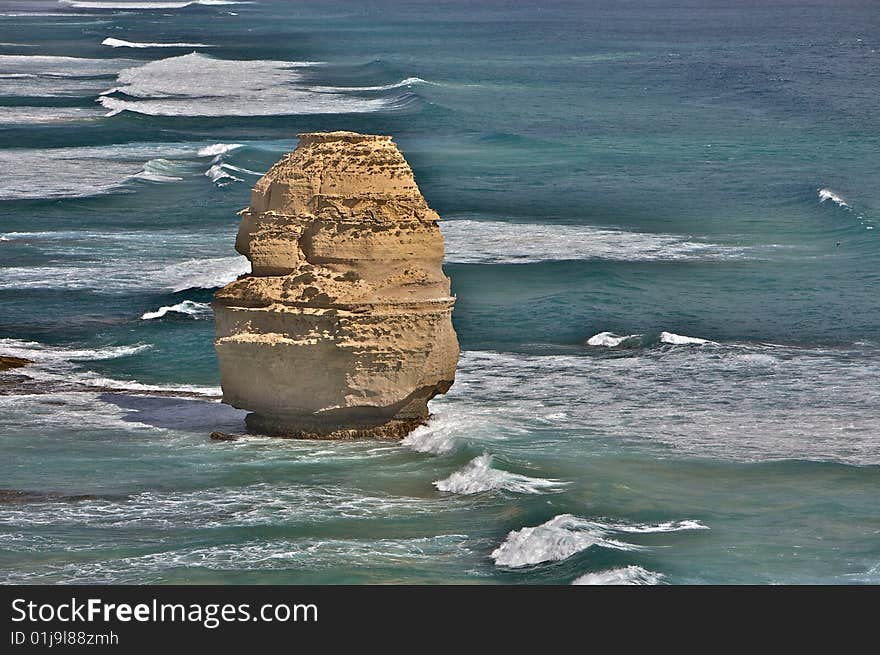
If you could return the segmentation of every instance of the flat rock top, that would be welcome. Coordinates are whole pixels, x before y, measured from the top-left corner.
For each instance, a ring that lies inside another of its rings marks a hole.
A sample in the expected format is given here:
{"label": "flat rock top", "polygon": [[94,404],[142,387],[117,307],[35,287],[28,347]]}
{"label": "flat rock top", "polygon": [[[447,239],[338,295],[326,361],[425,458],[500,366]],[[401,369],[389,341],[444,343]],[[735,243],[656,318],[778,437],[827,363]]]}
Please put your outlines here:
{"label": "flat rock top", "polygon": [[[307,133],[299,134],[300,142],[294,151],[283,156],[255,185],[250,210],[255,213],[271,211],[295,215],[303,211],[314,212],[316,196],[361,199],[371,196],[399,199],[405,197],[416,201],[420,212],[430,212],[415,182],[412,171],[390,136],[368,135],[345,131]],[[429,220],[436,220],[437,216],[432,212]]]}
{"label": "flat rock top", "polygon": [[300,133],[297,135],[301,142],[322,142],[341,141],[351,143],[365,142],[367,141],[388,142],[392,140],[392,137],[387,135],[376,135],[364,134],[348,131],[333,131],[331,132],[310,132]]}

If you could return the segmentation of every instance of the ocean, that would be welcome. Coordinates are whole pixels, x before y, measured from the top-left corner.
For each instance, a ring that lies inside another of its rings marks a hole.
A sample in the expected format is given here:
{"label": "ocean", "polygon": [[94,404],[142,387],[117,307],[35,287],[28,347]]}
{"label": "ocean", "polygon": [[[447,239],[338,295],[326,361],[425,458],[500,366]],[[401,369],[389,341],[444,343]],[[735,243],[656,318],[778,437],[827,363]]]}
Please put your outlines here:
{"label": "ocean", "polygon": [[[875,1],[739,1],[442,2],[374,0],[355,2],[33,0],[0,3],[0,354],[30,358],[36,364],[0,376],[0,583],[314,583],[723,584],[880,583],[880,301],[880,12]],[[394,136],[430,205],[441,214],[462,356],[454,388],[431,402],[432,419],[401,442],[303,442],[256,437],[218,444],[211,431],[244,432],[243,412],[220,403],[210,302],[213,291],[249,268],[233,247],[239,217],[257,178],[296,143],[297,132],[341,129]]]}

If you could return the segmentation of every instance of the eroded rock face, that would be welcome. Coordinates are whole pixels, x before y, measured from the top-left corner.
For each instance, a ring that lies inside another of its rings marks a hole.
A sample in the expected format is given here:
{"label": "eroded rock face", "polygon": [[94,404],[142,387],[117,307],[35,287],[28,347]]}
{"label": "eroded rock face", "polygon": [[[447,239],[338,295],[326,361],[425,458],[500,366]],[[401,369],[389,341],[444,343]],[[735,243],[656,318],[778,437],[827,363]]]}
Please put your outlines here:
{"label": "eroded rock face", "polygon": [[326,438],[400,438],[427,418],[427,400],[451,387],[460,351],[451,320],[450,282],[441,269],[444,247],[436,213],[428,207],[415,182],[412,171],[390,137],[334,132],[301,134],[298,148],[280,160],[255,184],[250,207],[244,210],[235,248],[251,260],[252,271],[215,294],[216,344],[225,403],[254,412],[247,419],[250,430],[280,436]]}

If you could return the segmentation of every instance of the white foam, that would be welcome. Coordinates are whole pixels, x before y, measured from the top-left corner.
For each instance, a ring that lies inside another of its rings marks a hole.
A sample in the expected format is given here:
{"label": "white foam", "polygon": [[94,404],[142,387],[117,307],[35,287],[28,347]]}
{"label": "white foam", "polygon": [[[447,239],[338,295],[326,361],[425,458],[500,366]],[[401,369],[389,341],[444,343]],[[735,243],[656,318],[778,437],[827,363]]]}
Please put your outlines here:
{"label": "white foam", "polygon": [[141,317],[142,320],[151,320],[164,317],[170,312],[182,314],[196,318],[207,316],[211,314],[211,309],[209,304],[205,303],[200,303],[188,300],[185,300],[180,303],[170,306],[163,306],[155,311],[144,313]]}
{"label": "white foam", "polygon": [[[623,336],[607,331],[593,335],[585,342],[588,346],[613,348],[620,347],[638,347],[646,344],[645,335],[639,334],[632,334]],[[671,345],[719,345],[719,343],[705,339],[680,335],[665,331],[659,334],[659,342]]]}
{"label": "white foam", "polygon": [[161,384],[142,383],[136,380],[122,380],[106,377],[90,371],[84,371],[70,375],[66,379],[91,387],[144,392],[156,391],[161,392],[179,392],[200,394],[204,396],[215,397],[222,396],[222,389],[218,386],[195,385],[171,383]]}
{"label": "white foam", "polygon": [[70,362],[104,360],[130,356],[152,348],[150,344],[140,344],[117,346],[110,346],[99,348],[82,348],[47,345],[37,342],[5,338],[0,340],[0,353],[9,356],[26,358],[40,364],[56,364]]}
{"label": "white foam", "polygon": [[315,92],[301,85],[303,68],[314,66],[317,62],[296,62],[261,60],[228,60],[192,53],[155,61],[120,72],[113,92],[123,92],[127,99],[103,95],[97,99],[112,115],[125,111],[164,116],[258,116],[372,112],[395,108],[395,99],[369,99],[348,95],[343,92]]}
{"label": "white foam", "polygon": [[68,266],[6,267],[0,281],[0,289],[94,289],[101,292],[113,292],[122,290],[141,289],[180,291],[191,288],[217,288],[234,280],[240,275],[250,271],[250,265],[246,257],[232,256],[201,259],[190,259],[176,262],[139,260],[136,265],[121,266],[113,261],[86,265]]}
{"label": "white foam", "polygon": [[194,5],[217,6],[241,4],[251,4],[243,0],[192,0],[170,1],[149,1],[145,2],[133,1],[117,1],[79,0],[59,0],[60,3],[79,9],[120,10],[160,10],[185,8]]}
{"label": "white foam", "polygon": [[[357,488],[337,484],[321,485],[305,482],[275,483],[259,482],[238,487],[216,487],[193,490],[147,491],[116,499],[100,499],[55,506],[56,511],[47,511],[37,503],[26,506],[0,507],[3,523],[19,526],[48,525],[56,526],[81,525],[96,527],[127,527],[158,528],[181,527],[218,528],[290,525],[307,525],[313,527],[317,524],[340,519],[370,521],[384,518],[425,517],[460,507],[446,499],[433,501],[413,496],[399,496],[369,493]],[[217,403],[201,400],[175,399],[181,407],[230,410]],[[152,402],[133,405],[135,412],[140,407],[149,408]],[[287,463],[291,461],[291,452],[286,452]],[[231,410],[236,418],[243,412]],[[114,410],[113,417],[126,415],[122,414]]]}
{"label": "white foam", "polygon": [[648,260],[741,259],[750,255],[746,249],[693,240],[689,237],[669,234],[633,232],[580,225],[558,225],[457,219],[441,221],[440,225],[446,244],[446,261],[452,263],[530,263],[559,260],[585,260],[598,259],[631,261]]}
{"label": "white foam", "polygon": [[656,533],[663,533],[683,531],[702,530],[707,530],[710,528],[698,520],[688,519],[674,521],[668,521],[654,524],[640,523],[628,523],[616,521],[604,520],[595,520],[594,524],[606,530],[618,532],[641,534]]}
{"label": "white foam", "polygon": [[37,106],[2,106],[0,110],[0,125],[45,124],[98,119],[102,117],[102,113],[94,108]]}
{"label": "white foam", "polygon": [[101,42],[101,45],[109,46],[115,48],[121,47],[138,48],[194,48],[215,47],[210,45],[202,43],[187,43],[183,42],[173,43],[145,42],[134,42],[108,37]]}
{"label": "white foam", "polygon": [[[77,583],[106,584],[115,583],[146,584],[167,581],[169,573],[188,569],[198,571],[215,571],[227,577],[235,572],[286,571],[300,574],[304,571],[330,571],[392,567],[398,570],[432,571],[436,580],[447,574],[450,564],[469,554],[466,544],[467,535],[441,534],[436,536],[398,539],[305,539],[300,541],[256,539],[241,543],[231,543],[213,546],[193,546],[133,556],[58,564],[46,563],[27,569],[21,567],[0,573],[0,583]],[[222,498],[217,501],[219,506],[224,502]]]}
{"label": "white foam", "polygon": [[660,340],[662,343],[674,345],[718,345],[717,342],[695,337],[684,336],[665,331],[660,333]]}
{"label": "white foam", "polygon": [[583,519],[569,514],[562,514],[541,525],[510,532],[504,543],[493,551],[491,555],[497,565],[513,568],[566,559],[577,553],[592,547],[600,547],[621,550],[641,550],[645,547],[610,538],[615,533],[629,533],[633,534],[674,532],[684,530],[709,529],[698,521],[690,520],[664,522],[657,524],[637,524]]}
{"label": "white foam", "polygon": [[219,164],[214,164],[203,174],[208,177],[218,186],[224,186],[233,182],[244,180],[228,172],[226,168],[232,168],[226,165],[217,163]]}
{"label": "white foam", "polygon": [[241,275],[250,272],[250,262],[245,256],[234,256],[205,259],[194,259],[166,266],[160,275],[168,287],[174,291],[180,291],[191,288],[211,288],[220,287],[234,280]]}
{"label": "white foam", "polygon": [[182,171],[184,166],[169,161],[176,157],[193,157],[194,148],[185,144],[134,144],[113,146],[0,150],[0,168],[4,171],[3,182],[0,186],[0,199],[44,199],[84,197],[122,191],[131,179],[152,179],[156,181],[175,181],[161,178],[179,177],[174,171]]}
{"label": "white foam", "polygon": [[14,339],[0,339],[0,354],[25,358],[34,362],[21,372],[34,380],[63,385],[75,384],[98,389],[115,389],[120,391],[155,392],[177,392],[194,393],[212,397],[222,396],[221,388],[216,386],[193,385],[172,383],[166,384],[143,383],[136,380],[122,380],[106,377],[93,371],[80,369],[80,364],[84,362],[114,359],[135,355],[153,348],[151,344],[138,344],[127,346],[111,346],[92,349],[50,345]]}
{"label": "white foam", "polygon": [[662,583],[665,577],[663,574],[650,571],[636,565],[632,565],[624,567],[584,574],[573,581],[572,585],[657,585]]}
{"label": "white foam", "polygon": [[245,174],[250,175],[260,176],[265,175],[265,172],[260,172],[241,167],[226,163],[223,163],[222,166],[225,169],[238,172]]}
{"label": "white foam", "polygon": [[243,144],[231,143],[233,144],[223,143],[217,143],[211,145],[202,147],[198,149],[197,154],[200,157],[213,157],[225,154],[239,148],[243,147]]}
{"label": "white foam", "polygon": [[161,183],[179,181],[184,179],[177,174],[185,170],[185,165],[162,158],[157,158],[144,163],[142,171],[133,176],[138,179]]}
{"label": "white foam", "polygon": [[636,344],[641,342],[641,335],[634,334],[622,336],[606,331],[594,335],[587,340],[586,345],[611,348],[631,344]]}
{"label": "white foam", "polygon": [[850,207],[843,197],[838,194],[830,188],[822,188],[818,190],[819,202],[823,203],[829,199],[840,207],[849,209]]}
{"label": "white foam", "polygon": [[595,523],[569,514],[561,514],[538,526],[524,528],[510,532],[504,542],[490,554],[497,566],[516,568],[539,564],[544,562],[564,560],[577,553],[592,547],[599,547],[620,550],[639,550],[638,546],[608,538],[608,531]]}
{"label": "white foam", "polygon": [[485,453],[471,460],[462,470],[455,472],[447,478],[433,483],[437,490],[466,495],[473,494],[494,490],[503,490],[517,493],[536,494],[561,490],[566,484],[557,480],[534,478],[493,468],[491,454]]}
{"label": "white foam", "polygon": [[43,55],[0,55],[0,95],[27,97],[90,96],[98,92],[107,83],[98,78],[102,76],[113,75],[125,67],[133,65],[138,62],[128,59],[98,59]]}
{"label": "white foam", "polygon": [[433,85],[437,84],[417,77],[408,77],[396,83],[376,86],[352,87],[335,87],[317,86],[309,87],[312,91],[333,93],[342,92],[365,92],[386,91],[420,84]]}
{"label": "white foam", "polygon": [[460,444],[462,437],[467,434],[472,422],[471,417],[457,416],[453,413],[434,413],[427,424],[418,427],[407,435],[400,443],[418,452],[440,455],[454,451]]}
{"label": "white foam", "polygon": [[[827,348],[763,344],[723,343],[716,346],[670,345],[635,350],[625,357],[601,357],[592,349],[556,354],[529,354],[463,350],[453,386],[448,393],[433,399],[429,405],[433,418],[404,445],[427,452],[444,453],[462,444],[495,452],[501,446],[506,457],[529,459],[538,441],[549,453],[593,448],[594,442],[618,449],[632,443],[663,456],[707,457],[748,462],[792,459],[866,465],[880,465],[880,414],[874,411],[876,382],[880,374],[880,350],[872,346],[846,346]],[[768,401],[768,389],[773,388],[773,402]]]}

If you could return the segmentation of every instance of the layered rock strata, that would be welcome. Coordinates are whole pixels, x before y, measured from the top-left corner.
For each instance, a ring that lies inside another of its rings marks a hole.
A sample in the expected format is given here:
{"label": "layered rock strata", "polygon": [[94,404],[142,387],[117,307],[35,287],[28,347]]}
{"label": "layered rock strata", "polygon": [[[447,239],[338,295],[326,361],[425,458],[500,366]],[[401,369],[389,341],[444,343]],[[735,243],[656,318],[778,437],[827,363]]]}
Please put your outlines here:
{"label": "layered rock strata", "polygon": [[459,349],[451,318],[454,299],[450,294],[450,282],[441,269],[444,247],[436,213],[428,207],[413,178],[412,171],[390,137],[343,132],[301,134],[298,147],[273,166],[254,186],[250,208],[244,210],[235,248],[252,262],[252,271],[215,294],[216,340],[224,402],[252,412],[246,419],[249,430],[270,435],[305,438],[400,438],[428,417],[427,401],[453,384]]}

